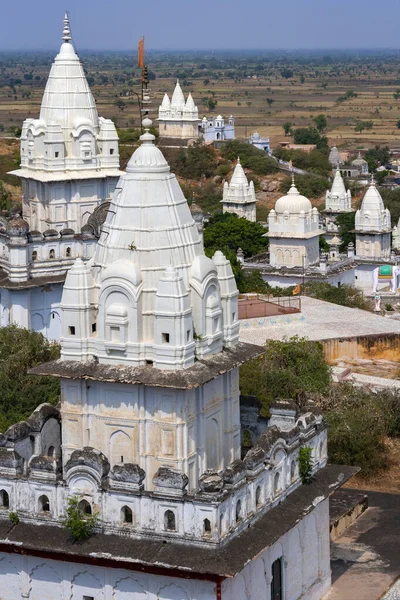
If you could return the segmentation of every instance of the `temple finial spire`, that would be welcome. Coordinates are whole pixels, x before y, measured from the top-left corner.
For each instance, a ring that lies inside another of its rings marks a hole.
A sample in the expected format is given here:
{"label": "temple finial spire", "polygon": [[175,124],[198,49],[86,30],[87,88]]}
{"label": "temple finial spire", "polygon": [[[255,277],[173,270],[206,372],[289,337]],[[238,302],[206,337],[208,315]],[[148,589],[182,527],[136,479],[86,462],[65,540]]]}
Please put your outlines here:
{"label": "temple finial spire", "polygon": [[64,17],[64,22],[63,20],[64,25],[63,30],[63,35],[62,39],[63,39],[65,43],[69,43],[71,40],[71,33],[70,28],[69,15],[67,11],[66,10]]}

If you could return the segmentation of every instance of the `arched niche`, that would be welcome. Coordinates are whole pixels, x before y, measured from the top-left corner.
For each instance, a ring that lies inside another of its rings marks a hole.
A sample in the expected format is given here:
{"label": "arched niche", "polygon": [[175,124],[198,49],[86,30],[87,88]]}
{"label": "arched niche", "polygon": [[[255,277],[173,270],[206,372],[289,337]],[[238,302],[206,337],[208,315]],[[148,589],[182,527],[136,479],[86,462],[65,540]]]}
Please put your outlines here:
{"label": "arched niche", "polygon": [[109,444],[109,454],[111,467],[112,467],[118,464],[131,463],[135,463],[134,456],[133,442],[130,436],[125,432],[121,430],[117,430],[111,434]]}

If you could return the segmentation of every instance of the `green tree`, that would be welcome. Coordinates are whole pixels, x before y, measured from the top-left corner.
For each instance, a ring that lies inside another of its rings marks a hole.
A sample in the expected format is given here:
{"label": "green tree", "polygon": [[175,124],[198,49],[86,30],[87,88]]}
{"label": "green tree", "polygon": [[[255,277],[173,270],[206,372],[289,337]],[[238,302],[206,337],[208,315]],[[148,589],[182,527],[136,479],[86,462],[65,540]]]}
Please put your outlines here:
{"label": "green tree", "polygon": [[279,169],[275,160],[267,156],[264,151],[257,148],[243,140],[235,139],[226,143],[221,150],[222,155],[228,160],[233,161],[240,157],[241,164],[244,168],[248,168],[261,175],[278,172]]}
{"label": "green tree", "polygon": [[204,246],[208,256],[212,256],[216,250],[220,250],[226,255],[230,252],[236,256],[237,250],[241,247],[246,258],[259,253],[265,251],[268,245],[268,238],[262,236],[267,232],[258,222],[251,222],[244,218],[240,218],[236,215],[231,213],[217,213],[210,218],[204,229]]}
{"label": "green tree", "polygon": [[396,124],[396,126],[399,130],[400,128],[400,119],[399,119]]}
{"label": "green tree", "polygon": [[328,390],[331,380],[331,371],[325,360],[322,344],[296,336],[282,341],[267,341],[265,354],[261,357],[248,362],[240,368],[241,393],[245,395],[253,395],[258,397],[262,403],[262,413],[267,416],[270,405],[276,399],[291,399],[301,406],[307,401],[308,394],[313,393],[325,394]]}
{"label": "green tree", "polygon": [[367,161],[370,172],[376,170],[378,166],[383,166],[387,165],[390,161],[390,152],[388,146],[375,145],[375,147],[369,149],[364,155],[364,159]]}
{"label": "green tree", "polygon": [[318,131],[321,133],[327,128],[327,119],[325,115],[321,114],[320,114],[313,118],[313,121]]}
{"label": "green tree", "polygon": [[299,128],[295,129],[293,135],[295,144],[315,144],[318,149],[328,149],[328,142],[326,137],[321,135],[316,127],[309,127],[307,128]]}
{"label": "green tree", "polygon": [[300,448],[298,457],[299,469],[299,473],[301,480],[303,484],[310,484],[312,480],[312,448],[305,446]]}
{"label": "green tree", "polygon": [[88,515],[83,512],[79,505],[79,499],[74,496],[68,499],[68,506],[66,512],[66,518],[63,522],[64,527],[70,532],[74,542],[81,542],[90,537],[93,533],[97,523],[98,518],[97,515]]}
{"label": "green tree", "polygon": [[5,187],[4,182],[0,180],[0,210],[10,210],[10,209],[12,205],[12,196],[9,190]]}
{"label": "green tree", "polygon": [[293,70],[289,69],[290,68],[286,68],[282,70],[281,71],[281,76],[284,78],[288,79],[293,77]]}
{"label": "green tree", "polygon": [[355,127],[354,130],[357,132],[362,133],[363,130],[369,130],[373,128],[373,121],[359,121]]}
{"label": "green tree", "polygon": [[170,165],[173,172],[182,177],[189,179],[193,179],[197,180],[203,177],[209,178],[215,175],[218,163],[217,161],[218,157],[215,148],[210,145],[204,145],[199,141],[188,148],[187,150],[182,148],[173,157],[167,156],[171,158]]}
{"label": "green tree", "polygon": [[340,248],[340,251],[346,251],[347,247],[350,242],[355,245],[355,212],[351,212],[347,213],[343,213],[336,218],[336,222],[338,226],[339,230],[339,236],[342,241]]}
{"label": "green tree", "polygon": [[271,98],[267,98],[266,101],[269,107],[271,107],[275,100]]}
{"label": "green tree", "polygon": [[285,136],[291,135],[293,126],[292,122],[288,121],[282,125],[284,132]]}
{"label": "green tree", "polygon": [[13,326],[0,328],[0,380],[1,392],[0,415],[0,431],[4,431],[12,424],[27,418],[40,403],[48,402],[54,405],[59,402],[60,390],[59,380],[53,378],[28,375],[27,371],[38,364],[59,358],[59,346],[48,342],[40,333],[33,332]]}
{"label": "green tree", "polygon": [[115,101],[115,106],[118,107],[121,112],[125,109],[126,105],[126,103],[120,98]]}

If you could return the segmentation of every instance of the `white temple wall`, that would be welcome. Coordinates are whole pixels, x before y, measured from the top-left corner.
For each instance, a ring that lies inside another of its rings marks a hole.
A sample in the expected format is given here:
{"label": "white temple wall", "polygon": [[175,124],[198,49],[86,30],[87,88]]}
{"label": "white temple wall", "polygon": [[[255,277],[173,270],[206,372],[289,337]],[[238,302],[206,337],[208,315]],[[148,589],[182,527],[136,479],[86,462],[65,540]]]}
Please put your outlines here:
{"label": "white temple wall", "polygon": [[1,600],[22,600],[27,598],[31,600],[82,600],[86,597],[95,600],[216,600],[216,584],[208,581],[193,580],[149,574],[132,571],[79,564],[33,557],[0,553],[0,586]]}
{"label": "white temple wall", "polygon": [[270,238],[270,264],[277,267],[284,266],[295,266],[302,267],[304,257],[304,266],[318,262],[319,258],[319,236],[307,239],[297,238]]}
{"label": "white temple wall", "polygon": [[317,505],[315,509],[298,524],[282,537],[272,546],[266,550],[255,560],[251,562],[237,575],[232,579],[225,579],[222,585],[222,600],[258,600],[262,599],[271,600],[272,563],[282,557],[283,595],[284,600],[320,600],[329,589],[331,581],[329,541],[329,498]]}
{"label": "white temple wall", "polygon": [[368,258],[390,258],[391,252],[391,236],[390,231],[386,233],[378,234],[370,234],[356,235],[356,256]]}
{"label": "white temple wall", "polygon": [[69,181],[59,181],[51,183],[44,183],[34,180],[23,180],[22,190],[24,219],[29,223],[30,230],[43,232],[50,228],[60,231],[63,229],[70,228],[79,233],[96,207],[104,201],[110,199],[118,181],[118,177],[105,177],[101,179],[88,179],[84,179]]}
{"label": "white temple wall", "polygon": [[[355,287],[362,290],[367,293],[372,293],[373,285],[373,272],[379,265],[383,264],[383,261],[378,261],[369,263],[361,264],[357,264],[355,271]],[[384,284],[379,284],[378,289],[386,286]],[[390,283],[389,279],[386,283],[387,287]]]}
{"label": "white temple wall", "polygon": [[59,306],[61,301],[62,291],[62,284],[53,284],[50,286],[43,286],[26,290],[8,290],[4,289],[0,290],[0,304],[1,326],[7,326],[13,324],[36,331],[41,333],[50,340],[57,341],[60,339],[61,328],[60,323],[60,311]]}
{"label": "white temple wall", "polygon": [[159,131],[160,137],[185,139],[194,138],[199,138],[198,124],[197,120],[192,122],[183,120],[169,121],[164,121],[163,119],[159,119]]}
{"label": "white temple wall", "polygon": [[[293,275],[280,275],[277,273],[262,273],[262,279],[272,286],[277,286],[285,288],[298,285],[303,283],[303,277],[301,274]],[[339,285],[357,285],[357,281],[355,279],[356,267],[348,270],[332,274],[332,275],[329,274],[322,280],[334,286],[339,287]],[[315,278],[310,278],[306,276],[304,279],[306,282],[315,281]],[[371,286],[372,284],[372,274],[371,276]]]}
{"label": "white temple wall", "polygon": [[247,204],[241,203],[236,204],[231,201],[223,204],[223,213],[227,212],[237,214],[240,218],[245,218],[250,221],[255,222],[256,220],[256,203],[245,203]]}
{"label": "white temple wall", "polygon": [[[176,390],[145,386],[98,382],[92,381],[87,385],[81,381],[63,380],[62,386],[63,459],[65,464],[74,449],[86,446],[91,446],[103,452],[109,459],[112,466],[125,462],[137,463],[146,471],[146,489],[152,489],[152,478],[159,467],[165,465],[188,474],[191,488],[196,486],[199,476],[208,468],[220,470],[240,456],[240,417],[238,371],[234,369],[199,388],[188,390]],[[207,447],[207,465],[205,457]]]}

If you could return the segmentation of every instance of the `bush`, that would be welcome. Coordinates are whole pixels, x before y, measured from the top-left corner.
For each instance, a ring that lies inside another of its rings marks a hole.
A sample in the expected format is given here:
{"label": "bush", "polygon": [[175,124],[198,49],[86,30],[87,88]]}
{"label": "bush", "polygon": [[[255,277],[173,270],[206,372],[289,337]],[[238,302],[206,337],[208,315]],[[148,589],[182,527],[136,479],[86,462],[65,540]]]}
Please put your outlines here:
{"label": "bush", "polygon": [[241,393],[245,395],[253,395],[258,397],[262,403],[262,414],[267,416],[271,403],[276,399],[293,399],[300,407],[305,404],[308,394],[313,393],[325,393],[329,388],[331,377],[331,371],[325,360],[322,343],[296,337],[279,341],[268,341],[266,345],[266,352],[262,357],[248,362],[240,368]]}
{"label": "bush", "polygon": [[293,135],[293,140],[295,144],[307,145],[311,145],[315,144],[319,150],[328,148],[328,141],[326,137],[320,134],[316,127],[309,127],[307,128],[298,128],[294,130]]}
{"label": "bush", "polygon": [[349,212],[337,216],[336,221],[339,231],[339,236],[342,241],[340,247],[340,251],[346,251],[348,245],[351,241],[355,246],[356,239],[355,230],[355,212]]}
{"label": "bush", "polygon": [[374,474],[387,466],[387,451],[384,444],[384,439],[388,432],[388,412],[380,401],[365,390],[355,388],[350,384],[341,384],[332,388],[330,393],[321,403],[322,408],[325,409],[325,417],[328,423],[328,449],[329,461],[333,463],[360,466],[362,475],[369,476]]}
{"label": "bush", "polygon": [[311,456],[312,454],[312,449],[306,446],[300,448],[298,457],[299,469],[299,473],[301,480],[303,484],[310,484],[312,480],[312,460]]}
{"label": "bush", "polygon": [[207,255],[211,256],[216,250],[221,250],[226,256],[230,250],[235,256],[239,247],[243,248],[242,249],[246,258],[259,253],[265,251],[268,245],[268,238],[262,236],[267,232],[258,222],[251,222],[244,218],[240,218],[236,215],[231,213],[220,214],[213,215],[205,226],[204,231],[204,245]]}
{"label": "bush", "polygon": [[97,515],[85,515],[79,506],[79,501],[77,497],[70,497],[68,500],[68,506],[66,512],[66,518],[63,522],[64,527],[70,532],[74,542],[81,542],[90,537],[93,533],[97,523],[98,518]]}
{"label": "bush", "polygon": [[352,308],[358,308],[364,310],[371,310],[371,306],[368,300],[365,299],[362,292],[352,286],[344,285],[337,287],[324,282],[311,282],[302,286],[302,293],[311,297],[328,302]]}
{"label": "bush", "polygon": [[39,333],[26,330],[13,326],[0,328],[0,382],[1,392],[0,415],[0,431],[4,431],[12,424],[25,419],[32,413],[39,404],[46,402],[57,405],[60,395],[60,385],[58,380],[50,377],[43,377],[28,375],[26,371],[36,365],[59,358],[59,346],[50,343]]}
{"label": "bush", "polygon": [[264,151],[257,148],[243,140],[235,139],[237,140],[231,140],[225,144],[221,150],[222,155],[227,159],[234,162],[239,156],[242,165],[244,168],[248,168],[261,175],[269,174],[278,172],[279,169],[275,160],[267,156]]}
{"label": "bush", "polygon": [[222,191],[213,181],[208,181],[201,184],[193,184],[195,185],[185,184],[181,185],[183,192],[190,205],[194,200],[200,207],[204,213],[213,213],[221,210]]}

